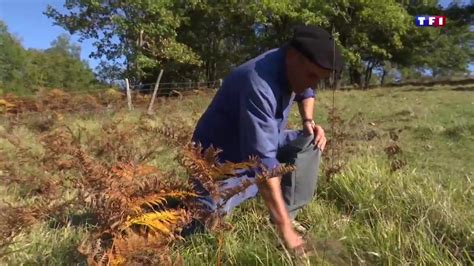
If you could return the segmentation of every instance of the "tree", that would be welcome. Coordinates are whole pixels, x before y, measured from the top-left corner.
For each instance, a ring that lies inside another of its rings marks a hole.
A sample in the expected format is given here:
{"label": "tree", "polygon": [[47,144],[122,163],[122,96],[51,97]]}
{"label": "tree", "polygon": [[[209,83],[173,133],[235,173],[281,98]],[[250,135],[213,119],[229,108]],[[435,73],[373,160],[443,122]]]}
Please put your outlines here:
{"label": "tree", "polygon": [[[198,66],[194,66],[186,71],[186,66],[179,66],[177,75],[184,75],[188,78],[196,80],[215,80],[222,77],[229,72],[232,67],[237,65],[256,54],[255,48],[256,44],[256,36],[253,27],[255,23],[255,17],[253,12],[246,1],[227,1],[204,0],[197,1],[195,5],[180,5],[178,1],[176,8],[184,10],[183,15],[186,18],[182,24],[177,30],[177,40],[189,47],[197,54],[203,63]],[[167,76],[173,78],[173,74],[170,75],[169,66]]]}
{"label": "tree", "polygon": [[[473,39],[466,32],[465,27],[455,27],[462,17],[467,18],[468,9],[450,9],[443,11],[435,0],[421,1],[338,0],[330,1],[319,0],[279,1],[264,0],[258,1],[229,1],[207,0],[175,1],[170,0],[160,1],[138,0],[123,1],[67,0],[65,6],[67,10],[64,14],[51,7],[44,13],[58,24],[73,33],[78,33],[81,37],[95,39],[96,50],[91,56],[98,58],[105,58],[114,69],[115,76],[118,70],[123,69],[122,77],[126,76],[136,83],[154,83],[159,69],[165,69],[164,82],[195,80],[213,80],[223,77],[231,68],[268,49],[278,47],[290,37],[292,27],[298,24],[309,24],[318,25],[334,33],[337,45],[341,47],[346,63],[350,83],[366,86],[370,83],[374,69],[385,74],[384,66],[390,63],[391,67],[414,69],[430,68],[435,75],[448,75],[448,69],[462,70],[465,66],[464,62],[473,56],[461,43]],[[413,15],[427,14],[436,15],[445,13],[449,17],[447,30],[416,28],[413,22]],[[452,48],[453,54],[452,58],[447,57]],[[103,68],[102,74],[109,73]]]}
{"label": "tree", "polygon": [[69,35],[60,35],[56,40],[51,43],[52,47],[43,51],[34,49],[26,50],[22,47],[21,43],[10,34],[5,24],[0,20],[0,83],[3,92],[13,92],[23,94],[29,94],[34,92],[37,87],[51,87],[67,89],[87,89],[96,84],[94,74],[85,61],[81,61],[80,56],[80,47],[76,44],[71,43]]}
{"label": "tree", "polygon": [[[55,24],[59,25],[73,33],[78,33],[82,39],[94,38],[96,50],[91,56],[97,58],[104,57],[108,60],[117,62],[125,58],[124,62],[126,71],[125,75],[130,77],[132,81],[138,82],[148,75],[143,70],[147,68],[159,67],[164,61],[171,60],[182,63],[199,64],[199,58],[185,45],[176,41],[176,30],[183,22],[182,10],[171,8],[176,1],[169,0],[161,1],[137,0],[121,1],[69,0],[64,4],[69,14],[63,14],[49,5],[45,14],[54,20]],[[187,5],[193,5],[193,1],[188,1]]]}
{"label": "tree", "polygon": [[391,61],[401,68],[403,77],[417,78],[420,74],[415,74],[415,72],[423,72],[428,70],[432,73],[433,77],[449,76],[455,73],[465,73],[468,69],[468,63],[473,59],[473,53],[469,46],[473,41],[473,33],[469,31],[470,16],[473,12],[473,5],[462,7],[455,5],[451,5],[445,10],[438,6],[437,1],[430,1],[423,5],[411,3],[404,4],[404,8],[412,15],[428,14],[433,15],[443,15],[447,16],[447,25],[443,28],[416,28],[412,22],[407,34],[402,37],[402,41],[404,45],[403,49],[396,51]]}
{"label": "tree", "polygon": [[106,61],[101,61],[95,70],[98,81],[106,85],[111,86],[115,85],[117,81],[121,78],[121,74],[123,73],[123,69],[121,68],[119,64],[112,64]]}
{"label": "tree", "polygon": [[21,83],[25,77],[25,71],[26,57],[25,52],[19,41],[13,36],[8,32],[8,28],[3,21],[0,21],[0,85],[6,89],[4,90],[17,90],[21,89]]}
{"label": "tree", "polygon": [[80,90],[89,88],[94,85],[95,81],[94,75],[88,64],[80,59],[80,47],[76,44],[72,44],[68,35],[60,35],[56,40],[51,43],[52,46],[44,51],[31,49],[27,53],[28,57],[27,70],[27,83],[28,87],[38,86]]}
{"label": "tree", "polygon": [[309,24],[318,25],[333,33],[338,46],[342,47],[342,52],[346,60],[351,83],[363,85],[363,76],[365,85],[369,84],[373,69],[380,66],[386,60],[390,60],[395,51],[403,48],[402,38],[407,32],[410,18],[407,12],[396,1],[360,0],[353,1],[343,0],[330,1],[314,0],[304,1],[260,1],[253,5],[258,30],[260,47],[267,49],[288,39],[292,27],[297,24]]}
{"label": "tree", "polygon": [[[406,10],[394,1],[379,1],[375,0],[363,1],[353,1],[339,0],[337,1],[332,1],[332,7],[328,9],[329,15],[329,24],[334,26],[338,32],[340,41],[345,50],[345,57],[348,63],[348,70],[351,82],[363,86],[368,86],[371,78],[373,69],[381,66],[383,62],[391,59],[396,51],[401,49],[405,46],[401,39],[406,35],[409,27],[410,18]],[[361,80],[364,76],[364,82]]]}
{"label": "tree", "polygon": [[465,74],[468,72],[468,68],[469,62],[472,62],[474,57],[474,52],[471,48],[472,43],[474,43],[474,32],[470,32],[470,23],[472,26],[472,14],[474,14],[474,5],[462,7],[454,3],[443,12],[447,17],[447,24],[445,28],[441,29],[437,38],[426,52],[431,55],[426,62],[425,68],[431,69],[433,77],[450,77],[458,73]]}
{"label": "tree", "polygon": [[75,59],[80,60],[81,47],[77,44],[75,44],[71,43],[71,40],[70,35],[66,34],[61,34],[61,35],[57,37],[58,38],[51,43],[51,48],[45,50],[46,53],[50,53],[53,54],[57,53],[65,55]]}

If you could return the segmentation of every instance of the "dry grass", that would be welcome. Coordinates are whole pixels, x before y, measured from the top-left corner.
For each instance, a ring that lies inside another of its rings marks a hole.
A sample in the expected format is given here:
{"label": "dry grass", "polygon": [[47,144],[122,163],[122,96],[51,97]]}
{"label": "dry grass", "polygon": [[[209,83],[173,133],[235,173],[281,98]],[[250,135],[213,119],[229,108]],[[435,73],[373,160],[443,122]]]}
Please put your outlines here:
{"label": "dry grass", "polygon": [[[103,101],[120,103],[118,94],[96,98],[100,112],[83,113],[96,107],[71,103],[62,91],[50,91],[58,101],[45,101],[40,97],[32,103],[12,96],[4,97],[0,103],[5,113],[0,123],[0,230],[2,237],[0,260],[7,264],[70,264],[87,262],[91,264],[159,264],[294,265],[294,261],[275,245],[275,233],[267,220],[267,214],[260,200],[247,202],[225,219],[204,213],[194,200],[196,196],[188,182],[198,178],[216,199],[227,199],[250,184],[231,191],[218,192],[214,182],[232,174],[233,170],[258,165],[256,157],[244,164],[217,164],[215,158],[219,151],[211,149],[202,154],[200,147],[188,142],[195,122],[210,100],[209,94],[157,101],[156,116],[144,115],[141,109],[130,112],[104,108]],[[471,182],[474,171],[471,164],[474,128],[471,92],[435,87],[429,91],[398,89],[336,92],[337,113],[331,113],[330,93],[319,93],[315,119],[324,126],[332,141],[323,161],[322,175],[317,198],[297,218],[309,227],[317,252],[310,263],[320,265],[376,264],[468,264],[473,262],[472,221],[474,217],[471,206],[474,202]],[[182,239],[181,231],[195,219],[209,226],[210,232]],[[30,111],[40,107],[43,112],[23,115],[21,110]],[[290,124],[296,126],[298,120],[293,111]],[[257,182],[277,173],[264,173]]]}

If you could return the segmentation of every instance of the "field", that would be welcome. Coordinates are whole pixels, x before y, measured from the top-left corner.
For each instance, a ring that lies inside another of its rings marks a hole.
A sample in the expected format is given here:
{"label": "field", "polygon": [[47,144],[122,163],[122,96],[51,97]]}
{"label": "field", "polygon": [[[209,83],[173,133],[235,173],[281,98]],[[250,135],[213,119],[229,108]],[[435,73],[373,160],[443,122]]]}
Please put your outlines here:
{"label": "field", "polygon": [[[336,112],[331,115],[332,91],[318,92],[315,118],[333,139],[330,149],[324,155],[317,195],[311,204],[296,218],[310,228],[310,234],[317,249],[317,255],[310,258],[312,265],[333,265],[366,264],[373,265],[428,264],[433,265],[472,264],[474,260],[474,199],[472,181],[474,170],[474,90],[467,86],[407,87],[341,91],[335,93]],[[189,135],[195,123],[210,101],[212,94],[203,93],[182,98],[157,101],[154,115],[145,115],[143,107],[128,111],[124,109],[104,109],[93,113],[52,111],[4,116],[0,120],[0,194],[1,204],[0,228],[5,239],[14,232],[14,237],[0,245],[0,261],[7,265],[32,264],[62,265],[83,264],[87,261],[78,248],[94,227],[94,223],[70,209],[65,222],[57,222],[57,215],[26,215],[29,206],[34,206],[40,202],[66,202],[72,199],[78,189],[74,180],[84,179],[84,172],[80,164],[68,164],[68,157],[54,158],[58,165],[48,167],[48,144],[55,140],[44,140],[54,132],[67,127],[80,147],[96,160],[108,165],[123,162],[133,165],[144,162],[162,175],[184,180],[188,173],[176,158],[180,148],[164,137],[159,137],[155,129],[165,124],[170,130]],[[168,243],[166,250],[174,264],[195,265],[291,265],[295,263],[277,243],[276,233],[269,224],[262,200],[258,198],[246,203],[226,219],[228,228],[205,234],[197,234],[183,240],[177,239]],[[5,217],[13,209],[17,210],[18,228],[12,228]],[[290,117],[290,126],[297,127],[299,120],[295,106]],[[159,256],[162,250],[149,250],[147,257]]]}

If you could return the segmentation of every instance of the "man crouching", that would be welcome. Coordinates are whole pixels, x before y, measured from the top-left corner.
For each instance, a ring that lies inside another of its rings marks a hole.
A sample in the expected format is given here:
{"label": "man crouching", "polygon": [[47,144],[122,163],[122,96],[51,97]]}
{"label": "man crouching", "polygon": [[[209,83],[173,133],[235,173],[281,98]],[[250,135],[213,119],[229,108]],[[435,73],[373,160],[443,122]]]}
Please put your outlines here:
{"label": "man crouching", "polygon": [[[207,109],[198,122],[192,140],[201,144],[205,148],[212,146],[223,150],[219,157],[220,161],[243,162],[251,156],[258,156],[263,164],[270,170],[278,167],[280,163],[294,164],[296,168],[292,173],[267,179],[263,184],[251,186],[241,193],[235,195],[222,206],[223,211],[227,213],[244,201],[255,196],[259,190],[270,213],[270,217],[288,248],[294,250],[303,245],[304,241],[298,232],[304,229],[295,220],[297,211],[309,203],[314,195],[318,178],[318,171],[321,155],[327,141],[322,127],[314,123],[313,118],[315,98],[314,86],[322,79],[328,78],[332,71],[340,72],[343,65],[342,57],[334,45],[334,41],[328,32],[316,26],[297,26],[293,38],[281,47],[264,53],[235,68],[226,78]],[[293,101],[297,101],[302,122],[302,130],[297,131],[286,129],[289,114]],[[253,178],[249,174],[230,178],[221,183],[220,189],[224,190],[241,184],[243,180]],[[206,197],[209,208],[216,208],[217,203]]]}

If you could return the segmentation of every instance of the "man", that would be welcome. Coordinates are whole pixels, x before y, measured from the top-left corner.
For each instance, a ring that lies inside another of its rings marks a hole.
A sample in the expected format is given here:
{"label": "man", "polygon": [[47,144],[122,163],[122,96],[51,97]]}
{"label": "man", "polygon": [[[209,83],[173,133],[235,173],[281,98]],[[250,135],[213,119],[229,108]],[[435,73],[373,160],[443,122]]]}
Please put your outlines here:
{"label": "man", "polygon": [[[291,41],[277,49],[271,50],[239,66],[228,75],[207,109],[198,122],[193,137],[193,141],[201,144],[205,149],[211,145],[223,150],[219,159],[223,161],[239,162],[245,161],[251,156],[257,155],[268,169],[273,169],[281,163],[288,163],[296,165],[296,171],[285,176],[269,178],[264,184],[251,187],[227,201],[222,209],[226,214],[245,200],[253,197],[260,191],[272,220],[288,248],[295,249],[305,243],[294,228],[297,210],[309,203],[315,192],[320,158],[326,144],[324,130],[313,122],[314,96],[313,88],[320,80],[328,77],[333,70],[341,71],[343,63],[339,51],[334,48],[334,40],[325,30],[314,26],[297,26]],[[286,130],[288,116],[293,100],[297,101],[302,121],[303,131]],[[236,186],[252,176],[248,174],[227,179],[219,185],[222,190]],[[214,202],[208,197],[204,197],[202,202],[206,202],[214,211],[218,203]]]}

